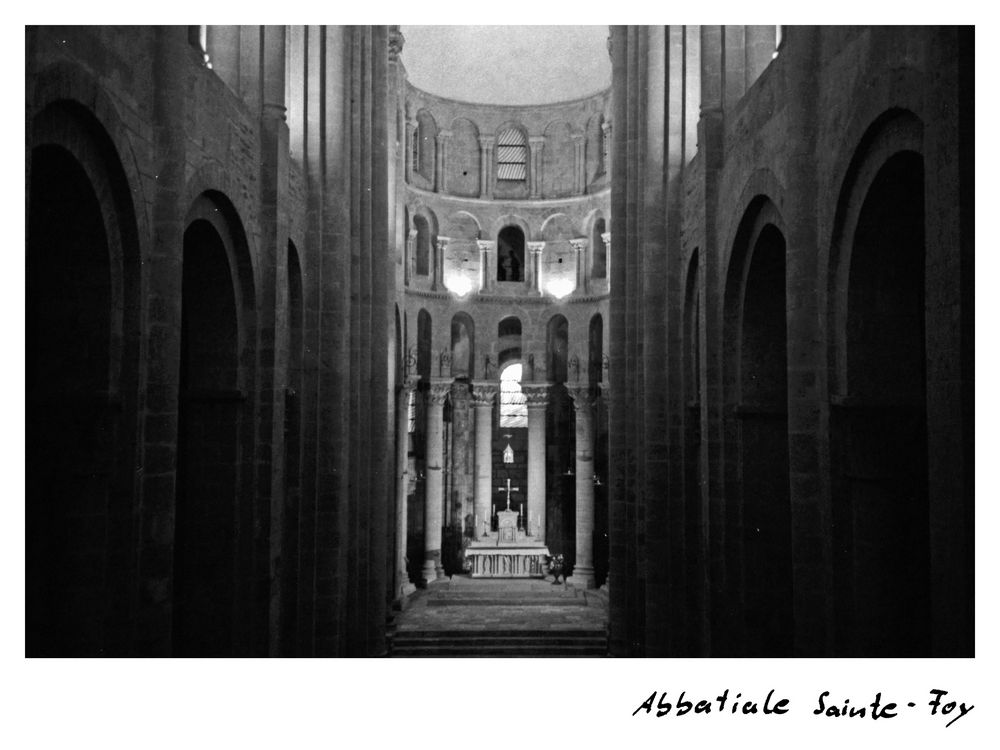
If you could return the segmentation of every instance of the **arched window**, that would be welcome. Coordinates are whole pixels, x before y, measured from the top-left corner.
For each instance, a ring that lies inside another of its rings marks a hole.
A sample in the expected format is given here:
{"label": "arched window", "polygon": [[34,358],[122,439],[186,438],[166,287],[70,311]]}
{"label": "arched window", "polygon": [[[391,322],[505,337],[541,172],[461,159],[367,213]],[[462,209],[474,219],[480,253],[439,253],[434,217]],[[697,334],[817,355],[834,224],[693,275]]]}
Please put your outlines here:
{"label": "arched window", "polygon": [[604,218],[599,218],[594,222],[592,234],[590,240],[590,245],[592,256],[592,268],[591,277],[595,279],[602,279],[607,277],[607,266],[606,247],[602,235],[607,232]]}
{"label": "arched window", "polygon": [[414,134],[414,153],[413,170],[429,180],[434,179],[435,143],[438,132],[438,128],[432,114],[422,109],[417,116],[417,128]]}
{"label": "arched window", "polygon": [[510,128],[500,133],[497,139],[497,181],[525,182],[527,175],[527,148],[524,133],[517,128]]}
{"label": "arched window", "polygon": [[527,411],[526,398],[521,389],[520,382],[522,374],[522,363],[515,363],[508,366],[501,372],[500,385],[500,412],[499,427],[504,428],[527,428]]}
{"label": "arched window", "polygon": [[524,281],[524,251],[525,239],[522,230],[515,226],[506,226],[499,232],[497,242],[497,281],[512,281],[519,282]]}
{"label": "arched window", "polygon": [[416,256],[416,274],[422,276],[428,276],[430,272],[431,238],[430,233],[430,228],[427,219],[420,215],[415,215],[413,221],[417,233],[415,242],[416,246],[415,250]]}

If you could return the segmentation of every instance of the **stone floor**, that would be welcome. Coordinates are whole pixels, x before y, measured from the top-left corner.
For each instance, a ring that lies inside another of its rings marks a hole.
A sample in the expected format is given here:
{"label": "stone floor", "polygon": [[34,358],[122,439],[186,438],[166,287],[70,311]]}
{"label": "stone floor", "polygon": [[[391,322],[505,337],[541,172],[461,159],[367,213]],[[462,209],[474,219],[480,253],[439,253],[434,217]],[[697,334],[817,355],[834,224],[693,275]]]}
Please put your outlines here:
{"label": "stone floor", "polygon": [[390,635],[396,655],[515,656],[597,656],[606,651],[607,613],[607,595],[604,591],[579,589],[569,585],[534,579],[474,579],[455,575],[449,580],[436,583],[411,595],[404,610],[396,613]]}

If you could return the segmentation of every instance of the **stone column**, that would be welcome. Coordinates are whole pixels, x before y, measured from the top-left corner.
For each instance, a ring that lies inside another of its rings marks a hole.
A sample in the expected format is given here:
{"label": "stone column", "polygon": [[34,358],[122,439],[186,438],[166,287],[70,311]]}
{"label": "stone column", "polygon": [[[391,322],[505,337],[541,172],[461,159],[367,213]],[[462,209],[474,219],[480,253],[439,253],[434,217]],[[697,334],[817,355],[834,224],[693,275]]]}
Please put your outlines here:
{"label": "stone column", "polygon": [[585,293],[589,291],[589,276],[586,271],[586,251],[588,244],[588,240],[584,238],[579,238],[570,240],[570,244],[575,252],[576,262],[576,286],[574,292],[580,294]]}
{"label": "stone column", "polygon": [[475,412],[475,477],[474,498],[475,532],[476,538],[482,537],[484,529],[488,529],[491,519],[492,478],[492,416],[494,400],[499,391],[499,383],[492,381],[474,381],[472,385],[473,404]]}
{"label": "stone column", "polygon": [[444,257],[450,238],[439,235],[436,239],[436,253],[434,259],[432,286],[432,290],[440,290],[444,288],[443,272],[444,266]]}
{"label": "stone column", "polygon": [[602,166],[605,173],[610,174],[611,170],[611,148],[610,150],[612,123],[607,120],[602,123],[602,139],[601,150]]}
{"label": "stone column", "polygon": [[567,390],[574,403],[576,428],[575,434],[576,444],[576,561],[572,575],[566,582],[584,588],[592,588],[596,585],[593,565],[593,528],[594,500],[593,487],[594,465],[592,449],[592,417],[591,410],[593,398],[589,384],[583,383],[567,384]]}
{"label": "stone column", "polygon": [[408,470],[409,436],[409,401],[419,379],[419,375],[407,375],[399,387],[396,417],[397,452],[396,457],[396,553],[395,557],[396,579],[394,589],[396,598],[404,598],[415,590],[415,586],[410,582],[406,567],[408,500],[409,474]]}
{"label": "stone column", "polygon": [[406,124],[406,135],[405,172],[405,179],[408,184],[412,182],[412,174],[420,166],[413,163],[413,152],[414,140],[417,136],[418,122],[414,119],[407,119]]}
{"label": "stone column", "polygon": [[545,241],[540,242],[528,242],[527,247],[530,257],[528,265],[528,275],[526,279],[536,293],[541,294],[542,290],[541,275],[542,264],[541,263],[541,254],[545,246]]}
{"label": "stone column", "polygon": [[480,155],[480,198],[492,198],[493,173],[492,175],[493,168],[494,136],[487,136],[479,135]]}
{"label": "stone column", "polygon": [[537,518],[537,528],[533,528],[529,523],[528,528],[538,541],[545,542],[546,534],[546,412],[550,383],[522,383],[522,391],[526,397],[528,414],[528,491],[527,495],[529,519],[533,516]]}
{"label": "stone column", "polygon": [[[608,406],[611,398],[611,384],[606,380],[598,383],[599,391],[599,397],[597,401],[597,408],[604,425],[608,425],[609,410]],[[604,583],[600,588],[604,591],[610,592],[611,568],[609,558],[606,578]],[[608,503],[608,516],[606,519],[606,528],[610,530],[611,526],[610,509],[610,503]],[[605,484],[609,483],[609,477],[604,477]],[[607,375],[606,370],[602,374],[606,379]]]}
{"label": "stone column", "polygon": [[447,162],[447,142],[452,134],[450,131],[442,130],[437,133],[436,140],[435,179],[435,188],[436,192],[443,193],[447,192],[446,178]]}
{"label": "stone column", "polygon": [[583,133],[574,133],[571,135],[574,145],[574,176],[575,194],[584,194],[586,185],[585,174],[585,155],[584,151],[585,137]]}
{"label": "stone column", "polygon": [[406,242],[406,255],[404,265],[404,284],[409,286],[414,274],[414,268],[416,249],[417,230],[411,228],[408,232]]}
{"label": "stone column", "polygon": [[425,548],[425,560],[421,578],[428,584],[444,578],[441,560],[443,505],[443,405],[450,392],[452,379],[432,377],[427,395],[425,510],[424,522]]}
{"label": "stone column", "polygon": [[484,240],[477,240],[477,246],[480,252],[480,292],[485,293],[491,289],[491,276],[490,271],[491,267],[490,252],[494,245],[494,241]]}
{"label": "stone column", "polygon": [[544,136],[529,136],[530,158],[529,189],[531,198],[537,198],[541,197],[542,155],[545,142]]}
{"label": "stone column", "polygon": [[611,264],[612,242],[611,232],[606,232],[601,234],[601,238],[605,246],[605,278],[611,280],[611,272],[610,268]]}

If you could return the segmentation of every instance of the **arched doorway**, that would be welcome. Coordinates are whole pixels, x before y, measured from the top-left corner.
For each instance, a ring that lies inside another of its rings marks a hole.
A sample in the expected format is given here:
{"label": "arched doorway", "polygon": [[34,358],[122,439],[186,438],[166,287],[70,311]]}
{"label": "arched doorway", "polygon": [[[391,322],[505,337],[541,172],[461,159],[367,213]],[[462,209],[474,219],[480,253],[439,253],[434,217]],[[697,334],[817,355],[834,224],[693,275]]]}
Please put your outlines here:
{"label": "arched doorway", "polygon": [[183,240],[182,321],[178,431],[177,492],[174,555],[174,654],[184,656],[227,656],[238,652],[247,644],[239,637],[249,618],[248,600],[236,592],[245,585],[248,572],[245,550],[240,548],[250,540],[253,530],[242,528],[251,492],[241,492],[241,427],[247,403],[240,375],[240,314],[241,298],[236,265],[238,233],[230,223],[234,218],[228,208],[203,195],[193,210]]}
{"label": "arched doorway", "polygon": [[64,102],[46,107],[32,120],[26,263],[25,556],[26,653],[30,656],[110,655],[127,651],[130,601],[124,593],[135,579],[134,515],[139,334],[139,243],[132,193],[112,140],[90,113],[76,104]]}
{"label": "arched doorway", "polygon": [[727,450],[732,450],[735,459],[727,468],[727,498],[734,500],[727,511],[727,567],[733,577],[732,591],[740,601],[743,656],[783,656],[791,654],[793,643],[791,525],[787,399],[787,340],[785,262],[786,247],[781,218],[771,201],[758,196],[747,210],[736,237],[727,286],[726,315],[727,395],[732,404],[732,417],[727,425]]}
{"label": "arched doorway", "polygon": [[497,282],[523,282],[525,278],[525,239],[523,231],[519,227],[511,225],[500,230],[497,239]]}
{"label": "arched doorway", "polygon": [[32,655],[97,654],[103,639],[108,507],[113,470],[115,430],[110,395],[112,307],[111,261],[107,235],[97,197],[84,169],[67,151],[51,145],[33,151],[29,209],[26,311],[27,459],[26,466],[27,586],[27,652]]}
{"label": "arched doorway", "polygon": [[834,538],[839,640],[845,653],[860,656],[915,656],[929,652],[929,548],[925,324],[924,174],[921,154],[905,150],[889,157],[878,170],[864,195],[853,234],[843,239],[850,245],[846,303],[842,332],[846,392],[836,396],[831,410],[832,448],[834,459]]}

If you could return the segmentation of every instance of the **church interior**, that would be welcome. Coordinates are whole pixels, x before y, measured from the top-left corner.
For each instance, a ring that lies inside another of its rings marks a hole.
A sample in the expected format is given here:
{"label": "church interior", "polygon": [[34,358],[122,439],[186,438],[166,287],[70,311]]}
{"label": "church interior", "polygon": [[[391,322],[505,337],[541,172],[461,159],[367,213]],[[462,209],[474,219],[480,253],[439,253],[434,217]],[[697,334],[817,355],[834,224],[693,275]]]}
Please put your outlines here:
{"label": "church interior", "polygon": [[[535,27],[516,45],[490,45],[498,27],[344,26],[27,26],[26,33],[26,276],[25,655],[34,656],[384,657],[409,655],[402,638],[407,622],[491,621],[500,632],[506,612],[555,612],[561,621],[596,623],[583,657],[970,657],[975,654],[974,443],[974,33],[971,27],[647,26]],[[499,655],[554,655],[557,645],[509,639]]]}

